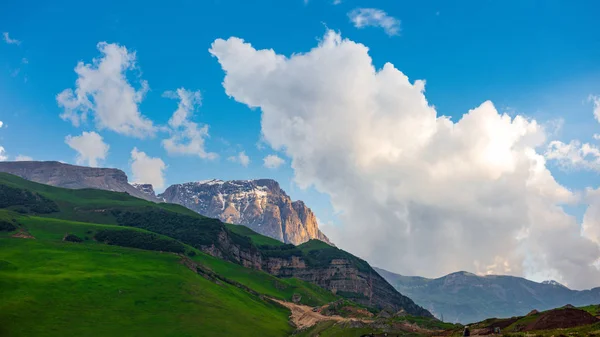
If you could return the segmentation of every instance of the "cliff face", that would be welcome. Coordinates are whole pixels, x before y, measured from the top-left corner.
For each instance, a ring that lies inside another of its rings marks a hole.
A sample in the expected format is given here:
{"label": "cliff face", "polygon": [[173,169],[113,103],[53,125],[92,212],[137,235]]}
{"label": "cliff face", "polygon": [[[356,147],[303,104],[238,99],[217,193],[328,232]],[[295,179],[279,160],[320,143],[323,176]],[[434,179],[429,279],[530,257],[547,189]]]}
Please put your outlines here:
{"label": "cliff face", "polygon": [[413,315],[433,317],[428,311],[417,305],[409,298],[402,295],[372,269],[360,270],[350,259],[332,259],[328,265],[318,268],[308,266],[302,258],[297,257],[285,258],[269,258],[262,263],[266,271],[278,277],[294,277],[309,282],[366,306],[389,310],[396,313],[402,309]]}
{"label": "cliff face", "polygon": [[[380,309],[386,309],[393,313],[404,309],[408,314],[419,316],[433,317],[430,312],[414,303],[410,298],[403,296],[365,262],[350,254],[333,247],[315,249],[313,253],[300,247],[303,253],[293,256],[273,257],[266,251],[258,252],[251,248],[238,245],[226,232],[222,230],[217,243],[200,247],[205,253],[241,264],[248,268],[259,269],[281,278],[289,278],[294,277],[315,284],[336,294],[363,305]],[[333,252],[340,257],[329,259],[325,257]]]}
{"label": "cliff face", "polygon": [[0,162],[0,171],[19,176],[28,180],[44,184],[60,187],[74,189],[92,188],[120,192],[126,192],[133,196],[152,201],[159,201],[155,196],[140,191],[129,184],[126,174],[121,170],[109,168],[97,168],[76,166],[52,161],[47,162],[29,161],[22,162]]}
{"label": "cliff face", "polygon": [[219,219],[224,222],[247,226],[256,232],[284,242],[297,245],[312,239],[316,239],[330,243],[327,237],[319,230],[316,218],[311,210],[301,201],[292,202],[291,198],[282,190],[276,181],[268,179],[258,180],[236,180],[230,181],[212,180],[173,185],[158,197],[167,202],[180,204],[205,216]]}

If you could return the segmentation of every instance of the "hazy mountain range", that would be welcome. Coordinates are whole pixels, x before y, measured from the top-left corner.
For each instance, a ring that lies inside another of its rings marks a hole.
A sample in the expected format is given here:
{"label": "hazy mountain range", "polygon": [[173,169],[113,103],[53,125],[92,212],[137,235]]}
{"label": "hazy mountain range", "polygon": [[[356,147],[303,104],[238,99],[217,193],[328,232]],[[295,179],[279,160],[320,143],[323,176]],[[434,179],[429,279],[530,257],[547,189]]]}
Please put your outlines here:
{"label": "hazy mountain range", "polygon": [[499,318],[525,315],[532,310],[545,310],[570,304],[577,306],[581,306],[600,303],[600,287],[583,291],[572,290],[555,281],[535,282],[520,277],[497,275],[478,276],[467,272],[458,272],[434,279],[415,276],[405,276],[393,273],[379,268],[374,269],[401,293],[409,297],[439,318],[443,317],[444,321],[451,322],[470,323],[493,317]]}

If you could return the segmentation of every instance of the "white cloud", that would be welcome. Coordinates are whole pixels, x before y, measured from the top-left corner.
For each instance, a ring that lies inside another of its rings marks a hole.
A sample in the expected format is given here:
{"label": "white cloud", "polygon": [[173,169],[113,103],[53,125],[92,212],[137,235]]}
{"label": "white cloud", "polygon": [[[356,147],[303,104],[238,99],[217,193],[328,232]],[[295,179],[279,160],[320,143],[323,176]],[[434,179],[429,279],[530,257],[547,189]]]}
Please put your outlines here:
{"label": "white cloud", "polygon": [[[571,140],[568,144],[560,141],[551,141],[548,145],[545,155],[546,159],[556,161],[559,167],[564,170],[584,170],[600,172],[600,148],[594,145],[587,143],[582,143],[578,140]],[[587,99],[593,103],[593,113],[596,120],[600,123],[600,97],[592,95]],[[593,139],[600,140],[600,134],[593,134]]]}
{"label": "white cloud", "polygon": [[593,111],[594,117],[599,123],[600,121],[600,96],[593,95],[589,95],[588,100],[592,102],[593,104]]}
{"label": "white cloud", "polygon": [[600,172],[600,150],[597,146],[586,143],[582,144],[579,140],[571,140],[568,144],[560,141],[551,141],[544,155],[547,159],[556,161],[559,167],[565,170],[587,170]]}
{"label": "white cloud", "polygon": [[15,159],[15,161],[32,161],[33,159],[32,157],[24,155],[18,155]]}
{"label": "white cloud", "polygon": [[577,202],[577,195],[558,183],[547,168],[545,158],[536,150],[546,142],[544,128],[534,120],[500,113],[489,100],[467,112],[456,122],[437,114],[424,95],[424,80],[409,81],[408,77],[389,63],[376,70],[365,46],[346,39],[329,30],[318,46],[306,53],[295,53],[290,57],[277,54],[272,49],[258,50],[238,38],[214,41],[210,51],[218,60],[226,74],[223,83],[226,93],[237,101],[262,111],[262,136],[273,149],[283,151],[291,158],[296,182],[302,187],[312,186],[329,196],[341,226],[329,226],[327,234],[338,245],[384,268],[410,275],[437,276],[458,270],[530,276],[552,274],[559,280],[577,288],[596,286],[600,271],[591,264],[600,257],[600,246],[581,234],[580,225],[561,208],[561,204]]}
{"label": "white cloud", "polygon": [[165,185],[165,175],[166,165],[160,158],[150,157],[146,155],[146,153],[139,151],[135,147],[131,152],[131,170],[133,174],[133,182],[138,183],[143,183],[152,184],[154,188],[159,189],[163,188]]}
{"label": "white cloud", "polygon": [[152,121],[142,115],[139,109],[139,105],[149,88],[146,81],[141,80],[139,89],[135,89],[129,82],[126,76],[127,72],[136,68],[136,52],[130,52],[123,46],[101,42],[96,46],[103,55],[98,59],[94,58],[91,64],[78,63],[74,71],[78,74],[75,92],[71,89],[65,89],[56,96],[58,105],[64,109],[60,118],[71,121],[75,127],[86,121],[90,112],[93,116],[98,129],[107,129],[125,135],[141,138],[153,135],[155,131]]}
{"label": "white cloud", "polygon": [[392,36],[399,35],[400,31],[400,20],[388,15],[385,11],[374,8],[357,8],[348,13],[348,16],[356,28],[362,28],[370,26],[383,28],[387,35]]}
{"label": "white cloud", "polygon": [[0,123],[0,128],[2,128],[4,124],[1,120]]}
{"label": "white cloud", "polygon": [[268,155],[263,159],[263,163],[264,167],[272,169],[276,169],[278,168],[286,162],[281,158],[276,155]]}
{"label": "white cloud", "polygon": [[12,44],[19,45],[22,43],[19,40],[10,38],[8,31],[3,33],[3,37],[4,41],[8,44]]}
{"label": "white cloud", "polygon": [[229,161],[238,163],[245,167],[247,167],[248,166],[250,162],[250,158],[245,154],[245,151],[241,151],[235,156],[230,156],[228,159]]}
{"label": "white cloud", "polygon": [[0,146],[0,161],[6,161],[8,158],[6,154],[6,152],[4,148],[5,147]]}
{"label": "white cloud", "polygon": [[169,154],[174,155],[195,155],[205,159],[214,159],[218,157],[217,153],[207,152],[205,148],[205,139],[209,137],[208,129],[208,125],[200,126],[190,120],[197,106],[201,105],[201,95],[199,91],[191,91],[181,88],[174,91],[168,91],[163,94],[164,97],[179,99],[178,107],[170,119],[168,123],[171,129],[171,137],[162,141],[162,145]]}
{"label": "white cloud", "polygon": [[333,5],[338,5],[342,3],[342,0],[333,0]]}
{"label": "white cloud", "polygon": [[76,162],[78,165],[82,165],[86,164],[93,167],[97,167],[99,162],[104,160],[108,154],[109,146],[108,144],[104,143],[103,138],[95,132],[84,132],[79,136],[74,136],[68,135],[65,139],[66,144],[77,152]]}

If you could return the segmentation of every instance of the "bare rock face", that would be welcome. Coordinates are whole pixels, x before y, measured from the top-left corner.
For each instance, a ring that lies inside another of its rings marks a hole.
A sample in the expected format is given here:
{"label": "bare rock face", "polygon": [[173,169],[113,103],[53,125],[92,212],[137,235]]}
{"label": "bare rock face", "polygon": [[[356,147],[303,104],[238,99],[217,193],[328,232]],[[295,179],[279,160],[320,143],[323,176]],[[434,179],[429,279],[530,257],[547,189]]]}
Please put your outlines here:
{"label": "bare rock face", "polygon": [[149,194],[141,191],[129,184],[126,174],[121,170],[110,168],[97,168],[76,166],[53,161],[44,162],[36,161],[25,161],[21,162],[0,162],[0,172],[4,172],[18,176],[31,181],[54,186],[73,189],[91,188],[105,190],[120,192],[125,192],[133,196],[151,201],[157,202],[158,200],[153,193]]}
{"label": "bare rock face", "polygon": [[153,198],[156,198],[156,195],[152,184],[146,184],[132,183],[131,185],[139,191]]}
{"label": "bare rock face", "polygon": [[364,268],[358,268],[356,264],[348,259],[341,258],[331,260],[329,264],[318,267],[308,266],[302,258],[296,256],[289,258],[276,258],[270,257],[263,260],[263,270],[275,276],[285,278],[294,277],[317,285],[334,293],[351,299],[357,303],[367,306],[397,312],[403,310],[411,315],[433,317],[430,312],[415,304],[410,298],[403,296],[370,267]]}
{"label": "bare rock face", "polygon": [[231,181],[211,180],[172,185],[162,194],[158,196],[166,202],[177,203],[208,217],[217,218],[224,222],[247,226],[256,232],[284,242],[297,245],[312,239],[317,239],[331,244],[326,236],[319,230],[315,215],[302,201],[292,202],[291,198],[282,190],[276,181],[268,179],[261,179],[257,180],[235,180]]}

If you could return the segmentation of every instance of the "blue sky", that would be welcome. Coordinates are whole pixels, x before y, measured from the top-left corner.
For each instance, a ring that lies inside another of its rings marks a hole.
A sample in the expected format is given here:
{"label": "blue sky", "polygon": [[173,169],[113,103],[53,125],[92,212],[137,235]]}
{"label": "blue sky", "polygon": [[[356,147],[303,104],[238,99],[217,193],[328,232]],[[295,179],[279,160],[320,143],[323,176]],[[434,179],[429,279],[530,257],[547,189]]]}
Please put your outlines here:
{"label": "blue sky", "polygon": [[[567,143],[572,139],[594,143],[593,135],[598,129],[589,95],[600,95],[600,47],[597,20],[600,4],[594,1],[463,1],[459,7],[446,1],[363,1],[343,0],[338,5],[329,0],[244,1],[240,0],[145,2],[108,1],[89,3],[78,1],[8,1],[0,4],[0,30],[21,43],[0,42],[0,120],[4,125],[0,130],[0,143],[10,160],[21,154],[37,160],[60,160],[75,164],[76,152],[64,142],[67,135],[78,136],[84,131],[96,131],[111,148],[99,165],[120,168],[131,174],[131,152],[134,147],[152,157],[161,158],[167,166],[165,172],[166,184],[213,178],[228,179],[275,178],[294,199],[304,199],[323,222],[336,221],[328,193],[319,193],[313,188],[302,190],[291,181],[295,173],[290,166],[291,158],[283,151],[275,151],[267,144],[261,145],[261,112],[227,96],[222,84],[225,74],[218,60],[208,50],[215,39],[237,36],[251,43],[255,49],[273,49],[279,54],[290,56],[313,49],[328,29],[338,32],[345,38],[366,45],[377,69],[389,61],[411,79],[426,79],[426,97],[440,115],[450,116],[455,123],[469,110],[490,99],[499,111],[532,118],[543,124],[563,122],[552,138]],[[59,117],[63,110],[57,104],[56,95],[66,89],[75,88],[77,62],[90,63],[101,55],[96,45],[103,41],[117,44],[136,54],[137,70],[126,73],[131,85],[138,89],[140,78],[148,82],[150,88],[138,110],[157,125],[166,125],[177,107],[177,101],[163,97],[163,93],[181,88],[201,91],[202,103],[190,120],[208,126],[210,137],[205,140],[205,149],[220,156],[215,161],[192,156],[170,156],[161,145],[161,134],[149,139],[139,139],[96,127],[92,121],[77,127]],[[549,161],[548,166],[557,182],[571,189],[598,188],[598,168],[560,170],[556,161]],[[348,14],[358,8],[380,9],[399,22],[399,34],[390,35],[380,27],[357,27]],[[276,169],[263,167],[263,157],[272,154],[280,156],[286,163]],[[250,157],[250,164],[246,167],[226,159],[242,151]],[[566,209],[580,221],[587,207],[575,205]]]}

